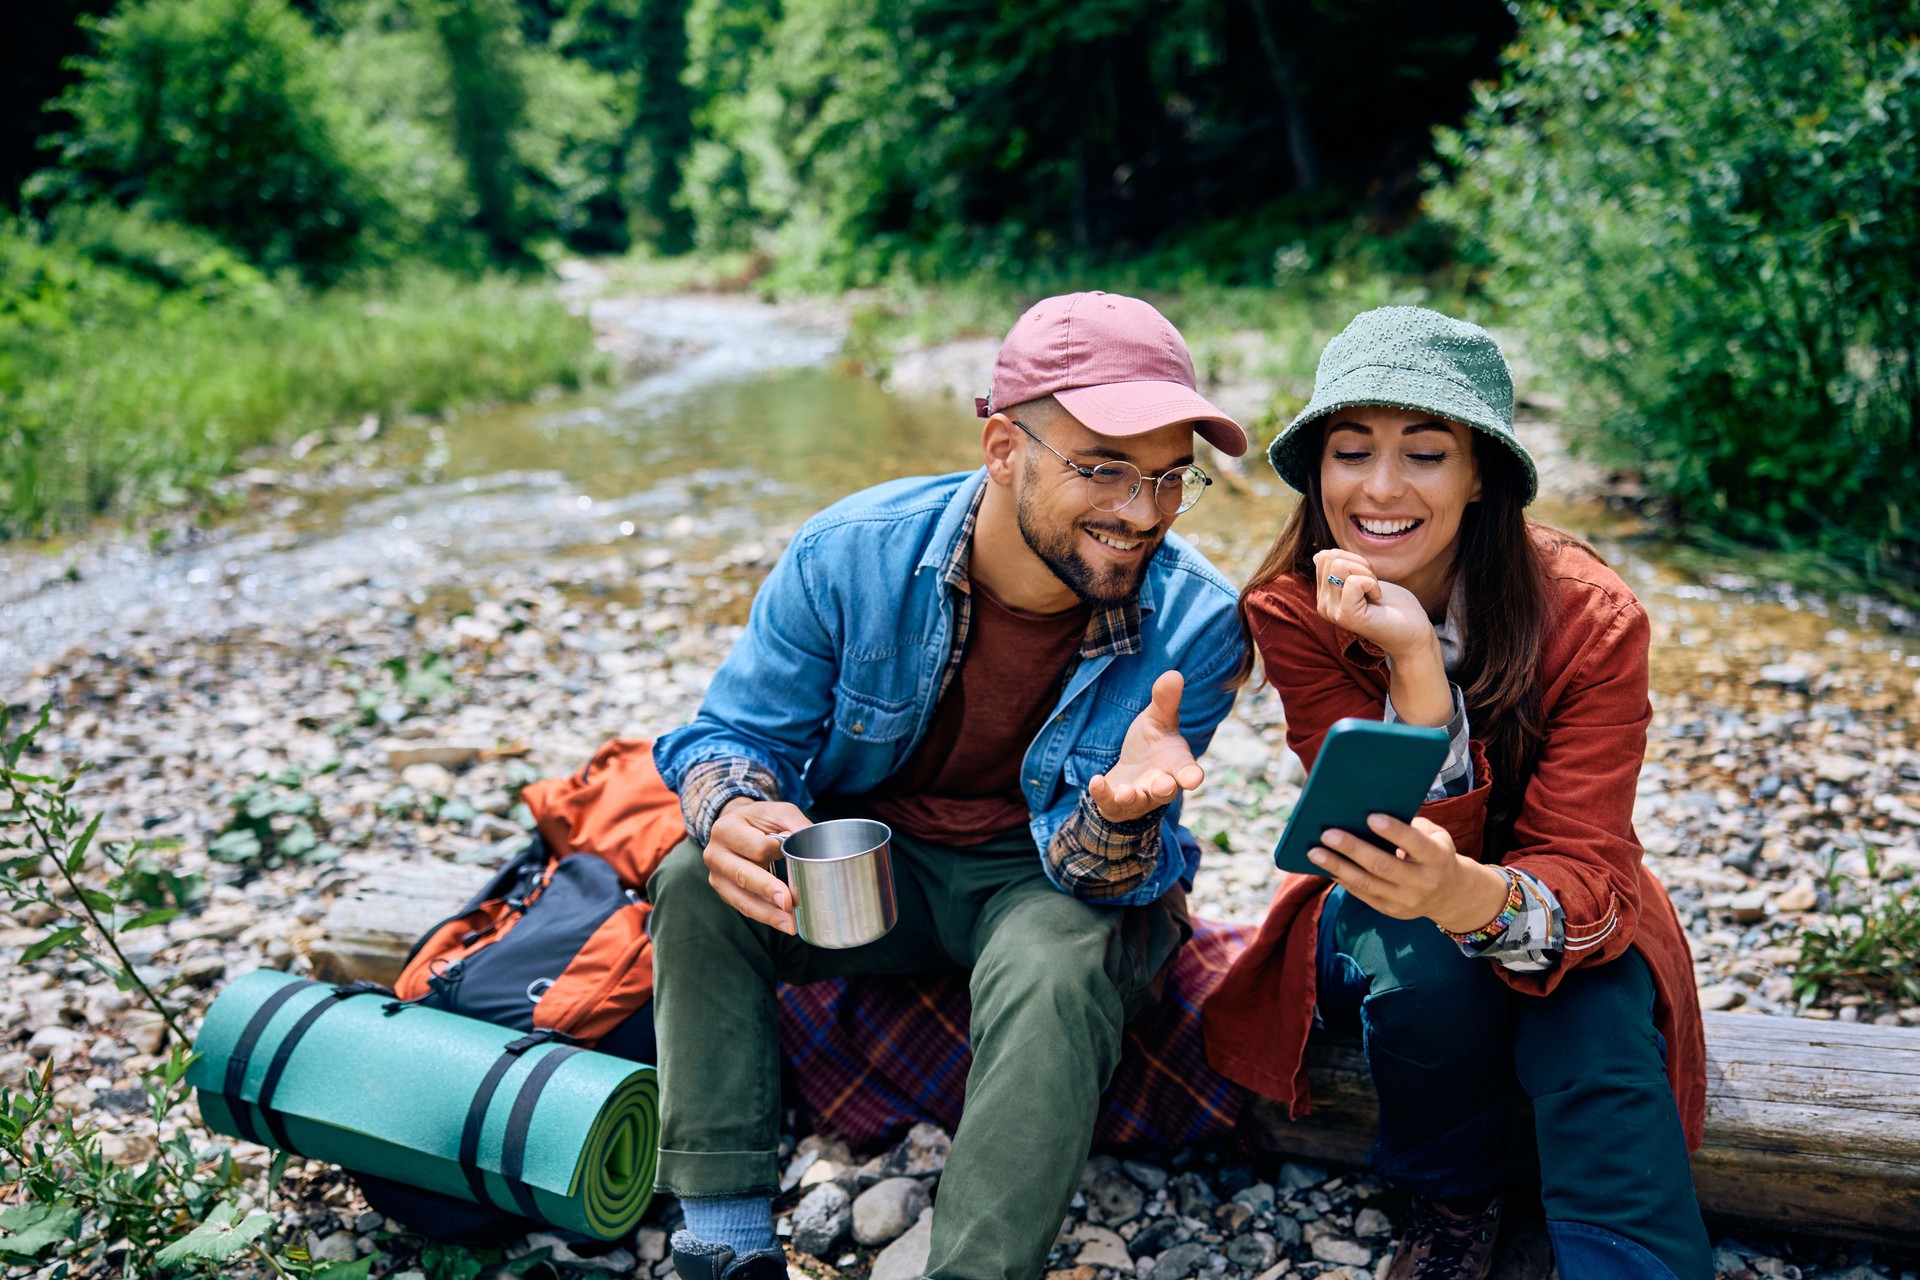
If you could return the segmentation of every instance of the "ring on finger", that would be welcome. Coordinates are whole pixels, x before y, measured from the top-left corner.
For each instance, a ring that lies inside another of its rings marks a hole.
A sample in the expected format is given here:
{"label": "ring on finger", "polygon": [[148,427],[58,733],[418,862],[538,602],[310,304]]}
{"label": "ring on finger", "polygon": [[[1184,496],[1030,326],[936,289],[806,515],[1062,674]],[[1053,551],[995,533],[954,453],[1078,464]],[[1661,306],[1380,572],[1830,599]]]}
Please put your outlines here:
{"label": "ring on finger", "polygon": [[1344,586],[1344,579],[1329,573],[1326,577],[1326,581],[1333,586],[1340,587]]}

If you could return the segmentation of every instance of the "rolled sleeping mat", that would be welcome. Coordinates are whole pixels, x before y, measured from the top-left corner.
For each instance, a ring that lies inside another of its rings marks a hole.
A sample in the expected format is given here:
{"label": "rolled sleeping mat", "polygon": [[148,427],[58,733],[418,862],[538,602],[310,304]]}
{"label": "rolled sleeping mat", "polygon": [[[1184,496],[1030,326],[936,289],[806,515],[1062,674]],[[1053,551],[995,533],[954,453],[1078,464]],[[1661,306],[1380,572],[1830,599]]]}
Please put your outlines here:
{"label": "rolled sleeping mat", "polygon": [[657,1162],[659,1109],[654,1069],[444,1011],[398,1004],[378,989],[330,986],[262,968],[229,983],[210,1007],[198,1036],[189,1075],[205,1125],[217,1132],[408,1185],[452,1195],[604,1239],[617,1239],[636,1227],[651,1197]]}

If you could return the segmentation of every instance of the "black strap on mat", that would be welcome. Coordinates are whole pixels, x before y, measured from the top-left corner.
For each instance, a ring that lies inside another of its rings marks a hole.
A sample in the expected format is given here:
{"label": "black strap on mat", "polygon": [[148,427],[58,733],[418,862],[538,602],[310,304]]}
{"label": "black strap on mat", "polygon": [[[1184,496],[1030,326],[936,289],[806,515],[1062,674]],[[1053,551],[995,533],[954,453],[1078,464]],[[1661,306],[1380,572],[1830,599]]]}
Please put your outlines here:
{"label": "black strap on mat", "polygon": [[261,1140],[249,1106],[242,1096],[242,1087],[254,1052],[267,1026],[279,1010],[296,994],[315,985],[312,981],[302,979],[282,987],[264,1001],[245,1025],[235,1044],[227,1064],[222,1093],[241,1136],[245,1141],[261,1145]]}
{"label": "black strap on mat", "polygon": [[287,1134],[284,1117],[272,1109],[272,1101],[293,1053],[298,1044],[320,1017],[346,999],[359,994],[393,995],[391,991],[374,983],[361,981],[346,985],[335,986],[320,1000],[306,1010],[277,1046],[261,1085],[257,1103],[278,1148],[294,1155],[305,1155],[292,1145]]}
{"label": "black strap on mat", "polygon": [[476,1090],[465,1117],[458,1152],[458,1162],[475,1200],[511,1212],[517,1212],[518,1197],[513,1204],[499,1204],[489,1193],[484,1174],[478,1163],[478,1153],[483,1127],[499,1084],[516,1061],[527,1051],[540,1045],[569,1039],[564,1033],[546,1029],[538,1029],[505,1045]]}
{"label": "black strap on mat", "polygon": [[539,1097],[552,1075],[564,1061],[583,1051],[573,1047],[560,1047],[545,1056],[533,1066],[521,1087],[510,1112],[502,1149],[502,1171],[514,1200],[524,1216],[540,1220],[541,1215],[531,1191],[522,1180],[528,1132]]}

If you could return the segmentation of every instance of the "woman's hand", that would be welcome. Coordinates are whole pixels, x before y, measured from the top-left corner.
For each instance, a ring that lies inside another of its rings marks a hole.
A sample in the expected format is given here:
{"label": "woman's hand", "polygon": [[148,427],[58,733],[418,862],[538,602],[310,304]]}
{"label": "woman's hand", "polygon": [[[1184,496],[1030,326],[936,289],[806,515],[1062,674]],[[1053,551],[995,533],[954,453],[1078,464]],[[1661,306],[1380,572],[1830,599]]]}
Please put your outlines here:
{"label": "woman's hand", "polygon": [[1316,608],[1323,618],[1380,647],[1392,664],[1389,692],[1398,716],[1406,723],[1429,726],[1445,726],[1453,716],[1453,700],[1436,632],[1419,600],[1407,588],[1377,579],[1366,557],[1338,548],[1316,552]]}
{"label": "woman's hand", "polygon": [[1356,897],[1383,914],[1396,919],[1426,918],[1454,933],[1468,933],[1492,924],[1504,908],[1509,892],[1508,878],[1494,867],[1478,863],[1459,854],[1444,827],[1418,816],[1410,824],[1381,813],[1369,817],[1371,831],[1395,845],[1398,852],[1389,852],[1347,832],[1330,829],[1322,834],[1322,845],[1309,851],[1308,857]]}
{"label": "woman's hand", "polygon": [[[1323,618],[1378,646],[1390,658],[1401,662],[1436,644],[1434,628],[1419,600],[1407,588],[1377,579],[1369,560],[1356,553],[1337,548],[1320,551],[1314,555],[1317,609]],[[1339,586],[1330,580],[1341,579]]]}

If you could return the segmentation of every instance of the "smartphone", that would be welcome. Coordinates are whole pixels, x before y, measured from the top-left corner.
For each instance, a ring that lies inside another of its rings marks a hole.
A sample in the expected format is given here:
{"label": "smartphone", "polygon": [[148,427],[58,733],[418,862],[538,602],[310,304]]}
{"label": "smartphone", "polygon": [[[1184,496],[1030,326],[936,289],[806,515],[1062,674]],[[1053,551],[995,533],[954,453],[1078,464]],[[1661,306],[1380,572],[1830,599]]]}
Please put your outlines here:
{"label": "smartphone", "polygon": [[1320,875],[1328,874],[1306,857],[1327,829],[1346,831],[1383,849],[1395,847],[1367,827],[1368,816],[1384,812],[1407,822],[1416,815],[1446,759],[1450,737],[1445,729],[1346,717],[1335,723],[1326,735],[1305,786],[1274,852],[1275,863],[1281,870]]}

